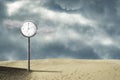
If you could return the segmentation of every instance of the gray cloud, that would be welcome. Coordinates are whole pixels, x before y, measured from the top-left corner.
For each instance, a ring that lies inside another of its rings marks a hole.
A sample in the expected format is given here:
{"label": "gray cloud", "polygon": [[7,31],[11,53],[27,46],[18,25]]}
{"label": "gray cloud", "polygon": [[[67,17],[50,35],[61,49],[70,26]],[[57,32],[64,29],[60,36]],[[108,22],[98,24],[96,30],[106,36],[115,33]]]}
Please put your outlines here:
{"label": "gray cloud", "polygon": [[[7,60],[26,59],[26,55],[27,39],[22,36],[20,32],[20,28],[25,20],[32,20],[36,23],[39,28],[39,32],[36,36],[32,38],[31,43],[31,58],[33,59],[46,58],[71,58],[92,59],[120,59],[119,55],[120,56],[119,52],[120,48],[119,43],[120,45],[119,39],[120,41],[119,33],[120,35],[119,23],[120,19],[119,18],[119,10],[120,8],[118,4],[117,0],[109,0],[111,1],[105,0],[104,1],[98,0],[54,0],[26,1],[20,1],[9,0],[5,1],[1,1],[0,6],[0,20],[2,20],[0,32],[1,37],[0,40],[0,56],[1,54],[0,60]],[[9,7],[15,7],[15,5],[8,5],[15,3],[20,6],[17,6],[16,10],[13,10]],[[12,10],[11,14],[8,10]],[[51,33],[49,33],[50,30]],[[47,32],[48,29],[48,33]]]}
{"label": "gray cloud", "polygon": [[1,23],[3,19],[6,18],[7,15],[6,10],[5,2],[0,1],[0,21]]}

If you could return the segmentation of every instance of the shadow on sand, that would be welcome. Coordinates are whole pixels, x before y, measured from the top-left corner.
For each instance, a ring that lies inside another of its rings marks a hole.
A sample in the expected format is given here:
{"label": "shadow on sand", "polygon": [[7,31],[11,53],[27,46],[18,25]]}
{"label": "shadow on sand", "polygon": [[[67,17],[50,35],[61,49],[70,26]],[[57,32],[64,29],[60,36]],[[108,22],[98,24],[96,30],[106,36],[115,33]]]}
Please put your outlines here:
{"label": "shadow on sand", "polygon": [[[28,73],[27,70],[28,69],[22,68],[10,67],[0,66],[0,73],[11,73],[12,71],[12,74],[19,72],[19,73],[23,72]],[[33,72],[42,72],[55,73],[61,73],[63,71],[57,71],[53,70],[55,71],[51,70],[31,70],[30,73]]]}
{"label": "shadow on sand", "polygon": [[20,79],[25,80],[27,80],[27,78],[30,73],[27,72],[27,69],[22,68],[18,68],[10,67],[0,66],[0,80],[22,80]]}
{"label": "shadow on sand", "polygon": [[57,71],[45,70],[31,70],[31,72],[41,72],[52,73],[62,73],[62,71]]}
{"label": "shadow on sand", "polygon": [[34,72],[38,72],[42,73],[40,72],[51,73],[60,73],[63,71],[59,71],[45,70],[32,70],[29,72],[26,70],[28,69],[22,68],[10,67],[0,66],[0,80],[28,80],[30,76],[31,73]]}
{"label": "shadow on sand", "polygon": [[10,67],[0,66],[0,72],[3,71],[9,71],[13,70],[18,71],[27,71],[27,69],[21,68]]}

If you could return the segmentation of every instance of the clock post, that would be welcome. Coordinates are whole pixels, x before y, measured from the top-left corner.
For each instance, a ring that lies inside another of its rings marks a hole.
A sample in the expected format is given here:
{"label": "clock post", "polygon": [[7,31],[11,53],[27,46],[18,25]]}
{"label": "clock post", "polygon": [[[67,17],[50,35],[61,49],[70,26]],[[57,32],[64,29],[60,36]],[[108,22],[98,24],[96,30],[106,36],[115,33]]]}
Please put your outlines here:
{"label": "clock post", "polygon": [[33,22],[29,21],[30,22],[25,22],[21,28],[21,31],[22,35],[28,38],[28,41],[27,48],[28,46],[27,51],[27,57],[28,63],[28,67],[27,71],[30,72],[30,38],[34,36],[37,32],[37,27]]}
{"label": "clock post", "polygon": [[30,70],[30,37],[28,37],[28,51],[27,55],[28,63],[28,73]]}

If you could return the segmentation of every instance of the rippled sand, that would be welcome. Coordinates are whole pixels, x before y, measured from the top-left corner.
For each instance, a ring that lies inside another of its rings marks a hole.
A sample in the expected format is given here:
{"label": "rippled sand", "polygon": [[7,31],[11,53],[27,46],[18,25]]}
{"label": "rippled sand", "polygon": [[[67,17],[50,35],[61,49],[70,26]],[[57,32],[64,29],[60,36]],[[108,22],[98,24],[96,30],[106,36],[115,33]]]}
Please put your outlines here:
{"label": "rippled sand", "polygon": [[118,60],[88,60],[70,59],[45,59],[41,60],[32,60],[31,63],[31,72],[27,72],[27,61],[1,61],[0,64],[0,80],[120,80],[120,61]]}

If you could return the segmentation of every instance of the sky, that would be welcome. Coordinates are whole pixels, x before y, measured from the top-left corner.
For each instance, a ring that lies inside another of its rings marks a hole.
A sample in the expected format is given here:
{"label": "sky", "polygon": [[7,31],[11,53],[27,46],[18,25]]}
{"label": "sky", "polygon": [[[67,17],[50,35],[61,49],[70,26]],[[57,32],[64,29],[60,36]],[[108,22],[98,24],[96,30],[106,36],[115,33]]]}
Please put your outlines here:
{"label": "sky", "polygon": [[39,59],[58,58],[62,58],[83,59],[120,59],[120,0],[0,0],[0,60],[23,60],[27,59],[27,38],[22,35],[20,31],[20,29],[25,21],[32,21],[36,24],[38,28],[37,33],[34,37],[31,38],[31,59]]}

